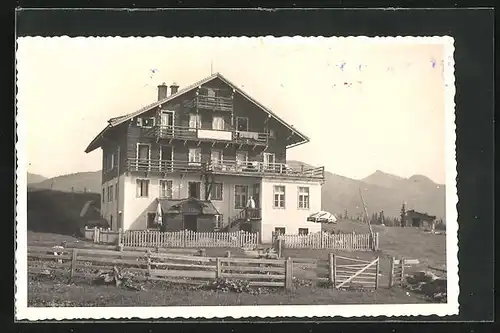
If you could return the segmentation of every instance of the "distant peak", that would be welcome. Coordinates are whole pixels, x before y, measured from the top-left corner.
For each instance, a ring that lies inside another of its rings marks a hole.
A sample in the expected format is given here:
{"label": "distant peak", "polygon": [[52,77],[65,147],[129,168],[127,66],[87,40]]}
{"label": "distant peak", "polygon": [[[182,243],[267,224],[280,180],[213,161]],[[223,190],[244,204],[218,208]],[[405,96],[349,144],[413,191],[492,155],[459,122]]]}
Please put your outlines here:
{"label": "distant peak", "polygon": [[417,175],[412,175],[409,179],[410,181],[418,183],[424,183],[422,182],[430,183],[434,183],[431,179],[426,176],[419,174],[415,174]]}

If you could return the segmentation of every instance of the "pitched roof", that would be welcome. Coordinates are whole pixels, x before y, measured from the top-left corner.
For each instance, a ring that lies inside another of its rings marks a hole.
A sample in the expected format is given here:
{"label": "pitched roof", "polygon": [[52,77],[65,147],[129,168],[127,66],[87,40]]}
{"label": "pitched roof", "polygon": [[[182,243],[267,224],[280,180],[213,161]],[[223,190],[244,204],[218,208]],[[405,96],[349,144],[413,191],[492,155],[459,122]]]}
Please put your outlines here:
{"label": "pitched roof", "polygon": [[296,146],[298,144],[308,142],[310,139],[292,126],[288,124],[281,118],[269,109],[245,92],[219,73],[216,73],[179,90],[178,92],[158,101],[145,106],[134,112],[124,115],[112,118],[108,120],[108,124],[96,137],[89,145],[85,151],[87,153],[97,148],[96,144],[102,136],[109,128],[117,126],[152,109],[170,101],[192,90],[217,78],[218,78],[231,87],[242,96],[265,112],[271,117],[275,119],[283,125],[302,138],[301,142],[294,144],[288,147]]}
{"label": "pitched roof", "polygon": [[407,213],[407,216],[416,217],[422,219],[427,219],[432,220],[436,219],[436,216],[430,215],[426,213],[416,212],[418,211],[413,210],[409,210],[405,213]]}
{"label": "pitched roof", "polygon": [[177,214],[181,213],[184,206],[185,205],[193,202],[198,204],[200,208],[201,213],[207,215],[219,215],[218,211],[211,201],[202,201],[198,199],[194,198],[186,198],[184,199],[158,199],[164,213],[172,213]]}

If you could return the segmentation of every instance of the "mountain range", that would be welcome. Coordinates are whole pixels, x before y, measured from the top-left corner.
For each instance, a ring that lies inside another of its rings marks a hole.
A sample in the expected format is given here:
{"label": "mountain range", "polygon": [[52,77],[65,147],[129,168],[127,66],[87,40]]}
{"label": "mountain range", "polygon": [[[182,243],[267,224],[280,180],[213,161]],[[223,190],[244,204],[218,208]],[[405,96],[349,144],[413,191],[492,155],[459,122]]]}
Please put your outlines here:
{"label": "mountain range", "polygon": [[[407,208],[439,217],[445,219],[445,185],[435,183],[427,177],[422,175],[415,175],[408,178],[400,177],[378,170],[369,176],[359,180],[349,178],[325,171],[325,182],[322,187],[322,209],[338,215],[344,215],[346,208],[348,216],[355,217],[364,213],[360,195],[360,189],[369,214],[382,211],[386,217],[398,217],[404,201]],[[82,172],[64,175],[48,179],[42,176],[28,173],[28,187],[33,188],[67,191],[101,193],[101,170],[91,172]],[[305,163],[298,161],[290,161],[286,162],[293,167],[302,166],[311,167]]]}

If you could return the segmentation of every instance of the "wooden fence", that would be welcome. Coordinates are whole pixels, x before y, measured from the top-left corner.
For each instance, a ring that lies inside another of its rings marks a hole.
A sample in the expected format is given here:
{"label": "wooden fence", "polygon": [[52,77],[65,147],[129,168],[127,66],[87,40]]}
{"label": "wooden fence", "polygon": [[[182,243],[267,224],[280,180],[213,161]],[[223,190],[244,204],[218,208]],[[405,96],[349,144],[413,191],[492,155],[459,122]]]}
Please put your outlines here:
{"label": "wooden fence", "polygon": [[195,232],[189,231],[169,232],[165,232],[145,230],[139,230],[135,231],[125,231],[121,237],[121,243],[123,246],[146,247],[225,247],[229,248],[240,247],[252,247],[259,244],[259,233],[237,232]]}
{"label": "wooden fence", "polygon": [[376,233],[372,236],[369,234],[357,234],[353,233],[345,234],[331,234],[322,232],[305,235],[289,235],[273,234],[274,242],[282,241],[282,247],[289,248],[329,249],[343,251],[376,251],[379,247],[378,233]]}
{"label": "wooden fence", "polygon": [[400,286],[404,284],[406,280],[407,269],[415,265],[419,264],[419,259],[411,259],[403,258],[399,259],[391,258],[391,262],[389,278],[389,287]]}
{"label": "wooden fence", "polygon": [[120,236],[120,231],[114,231],[109,229],[97,228],[99,227],[89,228],[85,227],[84,234],[84,239],[91,240],[95,243],[104,244],[117,244]]}
{"label": "wooden fence", "polygon": [[114,266],[121,267],[122,275],[125,271],[134,273],[134,279],[141,280],[159,280],[187,284],[198,284],[218,278],[237,279],[244,279],[249,281],[250,286],[279,287],[292,288],[293,263],[291,259],[283,260],[239,258],[224,257],[226,258],[185,255],[174,253],[158,253],[135,251],[116,251],[72,248],[68,249],[57,249],[50,247],[28,247],[28,273],[50,273],[56,271],[67,274],[70,279],[77,277],[93,277],[98,272],[104,270],[111,270]]}

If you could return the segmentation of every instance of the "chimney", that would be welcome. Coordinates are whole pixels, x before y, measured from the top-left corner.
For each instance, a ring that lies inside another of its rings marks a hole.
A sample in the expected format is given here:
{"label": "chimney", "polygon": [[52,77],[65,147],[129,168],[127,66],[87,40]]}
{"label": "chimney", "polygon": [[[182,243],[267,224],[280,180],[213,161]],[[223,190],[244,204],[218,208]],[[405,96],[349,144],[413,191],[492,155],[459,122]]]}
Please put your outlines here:
{"label": "chimney", "polygon": [[171,95],[172,95],[178,92],[179,86],[180,85],[177,85],[174,81],[170,87],[171,91]]}
{"label": "chimney", "polygon": [[158,101],[159,101],[166,98],[168,94],[168,86],[163,82],[162,84],[158,86]]}

